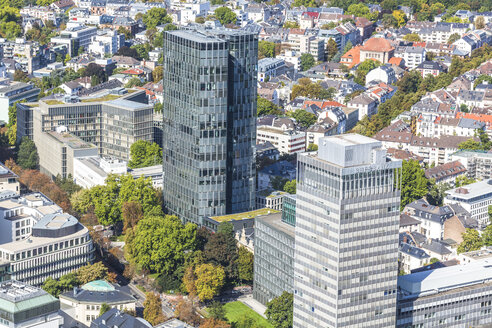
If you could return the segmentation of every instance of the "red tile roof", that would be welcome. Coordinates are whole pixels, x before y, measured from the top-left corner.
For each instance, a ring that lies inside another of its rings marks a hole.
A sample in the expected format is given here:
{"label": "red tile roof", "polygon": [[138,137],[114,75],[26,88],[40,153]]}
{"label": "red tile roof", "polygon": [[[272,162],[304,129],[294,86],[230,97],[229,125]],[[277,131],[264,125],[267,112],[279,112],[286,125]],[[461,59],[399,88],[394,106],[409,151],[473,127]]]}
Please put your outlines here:
{"label": "red tile roof", "polygon": [[366,51],[383,52],[387,52],[395,49],[394,48],[390,43],[389,40],[387,40],[383,38],[372,38],[367,40],[365,44],[362,46],[361,50]]}

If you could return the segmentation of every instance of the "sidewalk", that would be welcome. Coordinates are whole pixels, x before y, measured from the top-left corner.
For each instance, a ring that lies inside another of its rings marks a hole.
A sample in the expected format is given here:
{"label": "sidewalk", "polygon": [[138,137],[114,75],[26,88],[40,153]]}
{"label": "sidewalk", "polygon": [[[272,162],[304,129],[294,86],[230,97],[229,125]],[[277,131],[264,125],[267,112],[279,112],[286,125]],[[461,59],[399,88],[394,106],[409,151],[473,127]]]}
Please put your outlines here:
{"label": "sidewalk", "polygon": [[252,295],[248,295],[248,296],[237,299],[246,305],[265,318],[266,318],[265,314],[264,314],[267,308],[262,304],[254,299],[253,299]]}

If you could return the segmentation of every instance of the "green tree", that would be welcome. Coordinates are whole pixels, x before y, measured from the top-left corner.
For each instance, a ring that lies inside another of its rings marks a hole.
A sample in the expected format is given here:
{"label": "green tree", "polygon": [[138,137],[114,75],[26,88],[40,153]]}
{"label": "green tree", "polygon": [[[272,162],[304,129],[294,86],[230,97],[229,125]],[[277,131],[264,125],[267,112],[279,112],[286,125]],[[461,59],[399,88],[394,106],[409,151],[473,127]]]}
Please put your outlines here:
{"label": "green tree", "polygon": [[210,317],[214,319],[226,321],[226,312],[221,302],[215,301],[207,308],[207,312],[209,313]]}
{"label": "green tree", "polygon": [[102,303],[100,309],[99,316],[101,316],[105,313],[111,309],[111,307],[106,303]]}
{"label": "green tree", "polygon": [[132,77],[125,85],[124,87],[126,88],[130,88],[139,87],[143,85],[144,83],[139,79],[141,78],[136,77]]}
{"label": "green tree", "polygon": [[477,230],[467,228],[466,230],[462,235],[463,240],[459,245],[457,249],[458,254],[471,251],[479,250],[483,245],[482,239],[481,238]]}
{"label": "green tree", "polygon": [[203,253],[205,261],[224,268],[228,282],[232,282],[237,281],[238,277],[237,261],[238,257],[238,249],[236,240],[234,234],[232,224],[228,223],[219,225],[219,231],[211,236],[207,243],[205,245]]}
{"label": "green tree", "polygon": [[327,61],[331,61],[336,54],[337,54],[339,50],[336,42],[334,39],[330,38],[327,43],[326,47]]}
{"label": "green tree", "polygon": [[272,102],[266,99],[259,96],[257,96],[257,115],[258,117],[266,115],[282,115],[282,113],[279,109],[279,107]]}
{"label": "green tree", "polygon": [[236,15],[230,8],[226,7],[218,7],[214,12],[215,15],[222,25],[231,24],[236,24],[237,20],[237,16]]}
{"label": "green tree", "polygon": [[461,35],[457,33],[454,33],[450,35],[447,41],[448,44],[452,44],[453,43],[461,38]]}
{"label": "green tree", "polygon": [[312,113],[306,111],[302,109],[297,109],[297,110],[289,112],[288,115],[293,118],[297,121],[297,123],[306,128],[310,127],[312,125],[317,121],[317,116]]}
{"label": "green tree", "polygon": [[402,27],[406,22],[406,16],[403,11],[399,10],[394,10],[392,14],[395,19],[396,19],[397,25],[398,27]]}
{"label": "green tree", "polygon": [[90,193],[92,204],[94,207],[94,213],[98,219],[99,223],[103,225],[111,225],[115,223],[120,220],[120,213],[121,215],[120,207],[118,203],[119,190],[119,186],[116,181],[114,177],[110,175],[106,180],[106,186],[95,186],[90,189]]}
{"label": "green tree", "polygon": [[474,19],[474,20],[475,29],[481,29],[485,28],[485,21],[484,16],[479,16]]}
{"label": "green tree", "polygon": [[85,284],[92,281],[106,279],[108,276],[108,270],[106,266],[101,262],[97,262],[93,264],[88,264],[79,268],[76,272],[77,278],[81,284]]}
{"label": "green tree", "polygon": [[143,314],[143,318],[149,322],[153,327],[161,323],[166,319],[162,311],[162,301],[159,295],[152,292],[148,292],[145,296],[145,300],[143,306],[144,307]]}
{"label": "green tree", "polygon": [[162,150],[160,146],[156,143],[144,140],[139,140],[131,145],[130,150],[130,160],[127,167],[134,168],[138,168],[151,166],[161,164],[162,162]]}
{"label": "green tree", "polygon": [[305,7],[318,7],[318,6],[315,0],[295,0],[292,5],[293,8],[298,7],[304,6]]}
{"label": "green tree", "polygon": [[315,60],[312,54],[308,53],[303,53],[300,58],[300,66],[302,71],[305,71],[309,69],[315,65]]}
{"label": "green tree", "polygon": [[297,84],[293,86],[291,94],[291,98],[292,100],[300,96],[305,97],[320,99],[333,99],[334,95],[336,91],[334,88],[324,89],[319,81],[314,83],[308,78],[300,78]]}
{"label": "green tree", "polygon": [[144,269],[154,272],[159,272],[167,275],[176,272],[177,268],[183,265],[185,258],[185,252],[193,251],[196,246],[196,225],[189,223],[183,225],[179,219],[175,216],[166,215],[164,218],[160,217],[148,217],[139,221],[133,234],[127,234],[126,239],[126,246],[131,259]]}
{"label": "green tree", "polygon": [[462,175],[457,177],[456,176],[455,182],[455,186],[458,187],[459,187],[474,183],[477,181],[473,179],[466,176],[467,175]]}
{"label": "green tree", "polygon": [[158,215],[158,216],[162,215],[161,200],[161,194],[155,189],[153,187],[151,178],[146,178],[142,176],[136,179],[130,174],[126,174],[121,176],[120,177],[120,184],[118,196],[118,204],[120,207],[126,202],[138,202],[142,207],[144,216]]}
{"label": "green tree", "polygon": [[270,184],[271,184],[273,189],[278,190],[283,190],[285,185],[289,180],[288,179],[281,176],[275,176],[270,178]]}
{"label": "green tree", "polygon": [[297,22],[293,21],[285,21],[284,26],[283,24],[283,28],[299,28],[299,24]]}
{"label": "green tree", "polygon": [[207,301],[218,295],[220,291],[224,284],[225,278],[225,274],[224,270],[220,265],[216,266],[212,264],[208,263],[199,265],[195,270],[195,274],[197,278],[195,282],[197,293],[198,298],[202,301]]}
{"label": "green tree", "polygon": [[436,206],[442,206],[443,204],[443,200],[445,196],[445,191],[446,191],[452,188],[451,187],[448,183],[438,183],[437,185],[433,179],[430,185],[429,192],[426,198],[429,203],[430,204]]}
{"label": "green tree", "polygon": [[308,151],[318,151],[318,145],[313,143],[312,143],[308,145],[307,150]]}
{"label": "green tree", "polygon": [[406,35],[402,38],[406,41],[413,42],[420,42],[421,40],[420,36],[416,33],[410,33]]}
{"label": "green tree", "polygon": [[90,189],[82,189],[80,190],[75,192],[71,195],[70,200],[72,207],[72,209],[76,211],[81,214],[83,214],[87,213],[92,206],[91,196],[91,192]]}
{"label": "green tree", "polygon": [[347,52],[353,48],[353,45],[351,41],[348,41],[345,46],[343,50],[343,54],[347,53]]}
{"label": "green tree", "polygon": [[253,282],[254,260],[254,255],[243,246],[238,248],[238,271],[239,279],[243,282]]}
{"label": "green tree", "polygon": [[142,21],[148,29],[151,29],[163,24],[172,23],[172,18],[168,15],[167,14],[167,10],[163,8],[159,8],[155,7],[150,9],[147,13],[142,16]]}
{"label": "green tree", "polygon": [[267,57],[275,57],[275,43],[263,40],[258,42],[258,58],[261,59]]}
{"label": "green tree", "polygon": [[367,73],[375,68],[376,68],[382,64],[378,61],[368,59],[359,64],[357,68],[355,75],[354,82],[355,82],[361,85],[365,85],[365,81]]}
{"label": "green tree", "polygon": [[412,202],[425,196],[428,192],[428,180],[425,176],[424,170],[420,167],[419,162],[415,160],[410,160],[406,161],[403,161],[402,165],[401,198],[401,210],[408,204]]}
{"label": "green tree", "polygon": [[289,193],[290,194],[296,194],[296,180],[294,179],[295,180],[288,181],[285,183],[283,189],[284,191]]}
{"label": "green tree", "polygon": [[395,0],[384,0],[381,2],[381,6],[384,11],[391,12],[394,10],[396,10],[398,6],[398,2]]}
{"label": "green tree", "polygon": [[17,157],[17,163],[21,168],[26,169],[37,169],[39,162],[39,158],[36,146],[32,140],[27,137],[23,137],[19,146]]}
{"label": "green tree", "polygon": [[[484,246],[492,246],[492,226],[490,223],[483,231],[481,236]],[[489,205],[489,216],[492,216],[490,212],[492,211],[492,205]]]}
{"label": "green tree", "polygon": [[70,173],[67,177],[63,178],[58,174],[54,181],[56,185],[57,185],[70,196],[76,192],[81,190],[83,188],[82,187],[76,184],[73,179],[72,175]]}
{"label": "green tree", "polygon": [[275,328],[292,328],[293,324],[293,294],[284,291],[280,296],[273,299],[267,303],[267,308],[265,314],[268,320],[273,326]]}
{"label": "green tree", "polygon": [[463,142],[458,145],[458,149],[465,150],[481,150],[482,148],[482,147],[481,143],[472,139],[470,139],[468,140]]}

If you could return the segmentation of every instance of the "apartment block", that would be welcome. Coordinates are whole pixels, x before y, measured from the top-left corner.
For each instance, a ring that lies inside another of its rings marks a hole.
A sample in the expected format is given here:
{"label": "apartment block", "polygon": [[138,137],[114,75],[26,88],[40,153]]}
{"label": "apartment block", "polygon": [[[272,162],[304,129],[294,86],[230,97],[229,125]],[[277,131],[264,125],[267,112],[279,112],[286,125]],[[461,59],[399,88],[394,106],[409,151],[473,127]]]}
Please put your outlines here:
{"label": "apartment block", "polygon": [[491,179],[492,177],[492,154],[482,151],[473,151],[461,150],[451,155],[452,160],[455,161],[457,160],[464,165],[467,170],[467,175],[474,179],[482,180]]}

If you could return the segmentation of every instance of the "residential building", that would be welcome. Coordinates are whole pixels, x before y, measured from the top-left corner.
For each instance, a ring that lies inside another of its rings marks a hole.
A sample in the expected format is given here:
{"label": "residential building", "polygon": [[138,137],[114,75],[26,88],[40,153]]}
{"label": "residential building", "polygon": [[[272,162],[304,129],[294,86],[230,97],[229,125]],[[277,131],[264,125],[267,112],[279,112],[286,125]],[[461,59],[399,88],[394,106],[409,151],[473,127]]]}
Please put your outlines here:
{"label": "residential building", "polygon": [[467,170],[463,164],[459,161],[453,161],[444,164],[433,167],[434,168],[429,168],[425,170],[425,175],[427,179],[433,179],[437,183],[449,183],[450,185],[454,185],[456,178],[460,176],[466,176]]}
{"label": "residential building", "polygon": [[453,216],[454,212],[450,206],[442,206],[442,207],[430,205],[425,199],[419,199],[405,206],[403,213],[404,213],[421,222],[419,232],[427,238],[441,240],[444,238],[444,225],[445,221]]}
{"label": "residential building", "polygon": [[114,86],[119,84],[111,82],[106,83],[109,89],[105,89],[103,83],[94,90],[89,89],[79,96],[63,96],[59,98],[44,98],[37,103],[17,104],[17,138],[27,136],[35,141],[39,140],[38,136],[45,132],[55,131],[59,127],[64,126],[67,132],[83,140],[84,142],[94,144],[98,149],[100,156],[106,156],[128,161],[130,153],[130,146],[137,140],[153,141],[153,106],[147,104],[147,98],[143,90],[134,90],[128,91]]}
{"label": "residential building", "polygon": [[481,227],[487,226],[490,222],[488,212],[488,208],[492,203],[492,179],[488,179],[446,191],[446,195],[444,199],[444,204],[460,204],[464,209],[470,213],[472,218],[477,220]]}
{"label": "residential building", "polygon": [[59,295],[60,303],[63,310],[71,309],[74,314],[74,319],[86,326],[91,326],[91,322],[100,316],[100,309],[103,304],[107,304],[111,309],[122,311],[126,310],[131,311],[135,311],[137,301],[135,297],[123,291],[117,286],[110,283],[104,280],[96,280],[85,284],[80,287],[76,287],[72,290],[66,292]]}
{"label": "residential building", "polygon": [[27,238],[0,244],[0,258],[10,263],[10,268],[12,279],[19,280],[34,285],[40,285],[49,277],[56,279],[79,268],[94,259],[94,248],[87,228],[80,224],[76,218],[68,214],[54,213],[45,215],[35,220],[31,220],[32,228],[31,232]]}
{"label": "residential building", "polygon": [[451,155],[451,159],[454,161],[457,160],[464,165],[467,170],[467,175],[472,178],[478,180],[486,180],[492,178],[492,154],[484,151],[477,151],[461,150]]}
{"label": "residential building", "polygon": [[56,298],[40,288],[34,287],[19,281],[9,280],[0,283],[0,311],[2,311],[2,325],[14,328],[57,328],[62,327],[64,322],[63,317],[58,314],[60,303]]}
{"label": "residential building", "polygon": [[58,127],[56,131],[49,131],[43,132],[35,130],[33,136],[34,141],[38,151],[40,171],[54,179],[58,174],[61,178],[74,177],[74,159],[81,157],[98,156],[98,149],[95,145],[85,142],[81,139],[69,133],[62,127]]}
{"label": "residential building", "polygon": [[369,118],[377,113],[378,101],[366,93],[363,93],[351,99],[347,104],[348,107],[353,108],[358,108],[358,119],[361,120],[366,116],[370,117]]}
{"label": "residential building", "polygon": [[303,152],[306,150],[306,132],[294,130],[283,130],[275,127],[263,126],[258,126],[256,133],[256,139],[259,144],[266,142],[270,142],[272,144],[278,149],[281,154],[290,154],[294,153]]}
{"label": "residential building", "polygon": [[366,76],[366,86],[369,85],[382,82],[389,85],[394,83],[398,80],[397,79],[395,71],[391,65],[384,65],[376,68],[368,72]]}
{"label": "residential building", "polygon": [[412,245],[407,243],[401,243],[399,250],[399,261],[400,271],[408,273],[415,269],[419,268],[429,263],[431,256],[423,249]]}
{"label": "residential building", "polygon": [[292,293],[294,282],[294,252],[295,238],[294,227],[282,220],[282,213],[276,213],[271,215],[255,218],[255,246],[253,294],[254,299],[265,305],[272,299],[281,295],[284,291]]}
{"label": "residential building", "polygon": [[91,41],[86,52],[90,53],[102,56],[102,57],[107,54],[114,55],[118,50],[125,42],[125,38],[123,34],[119,34],[117,31],[111,30],[98,30],[96,35],[92,37]]}
{"label": "residential building", "polygon": [[428,75],[436,76],[442,73],[447,71],[447,67],[443,64],[439,62],[433,61],[424,61],[415,67],[416,71],[417,70],[421,73],[422,77],[426,77]]}
{"label": "residential building", "polygon": [[399,233],[408,232],[420,231],[420,227],[421,221],[418,220],[407,214],[403,213],[400,216],[400,226]]}
{"label": "residential building", "polygon": [[417,68],[420,64],[424,62],[426,58],[425,56],[426,52],[425,48],[421,47],[401,47],[395,52],[395,56],[402,58],[405,62],[405,66],[410,70]]}
{"label": "residential building", "polygon": [[415,327],[486,327],[491,325],[492,321],[492,284],[490,280],[492,276],[492,269],[489,264],[490,260],[483,260],[463,265],[457,265],[415,273],[398,277],[398,303],[396,328]]}
{"label": "residential building", "polygon": [[[204,218],[242,212],[255,209],[255,157],[256,117],[257,51],[258,43],[256,34],[239,30],[218,29],[214,30],[196,29],[170,31],[164,32],[164,78],[163,141],[163,165],[164,183],[167,187],[164,191],[164,203],[169,212],[176,215],[186,222],[203,223]],[[184,101],[190,105],[189,110],[181,111]],[[183,61],[184,56],[190,60]]]}
{"label": "residential building", "polygon": [[346,327],[362,326],[367,327],[390,327],[396,324],[396,275],[397,267],[400,193],[400,175],[401,161],[388,160],[380,141],[354,134],[347,134],[323,138],[316,153],[298,154],[298,161],[294,269],[294,307],[293,328]]}
{"label": "residential building", "polygon": [[15,102],[24,100],[29,101],[36,100],[40,92],[40,89],[35,87],[33,84],[29,84],[21,82],[16,82],[6,86],[0,87],[0,120],[6,123],[10,122],[9,121],[8,110],[9,106],[13,105]]}
{"label": "residential building", "polygon": [[20,189],[19,176],[6,167],[3,163],[0,162],[0,196],[3,192],[7,192],[10,191],[18,195],[20,195]]}
{"label": "residential building", "polygon": [[264,58],[258,61],[258,81],[262,82],[267,81],[271,78],[275,77],[279,75],[285,74],[289,69],[284,60],[276,58]]}
{"label": "residential building", "polygon": [[[100,316],[97,316],[90,324],[90,328],[152,328],[153,326],[148,322],[142,318],[133,316],[123,311],[118,310],[118,309],[114,307],[109,310]],[[174,328],[179,328],[179,326],[168,326]],[[162,324],[155,327],[163,327]],[[185,328],[184,324],[182,327]]]}

